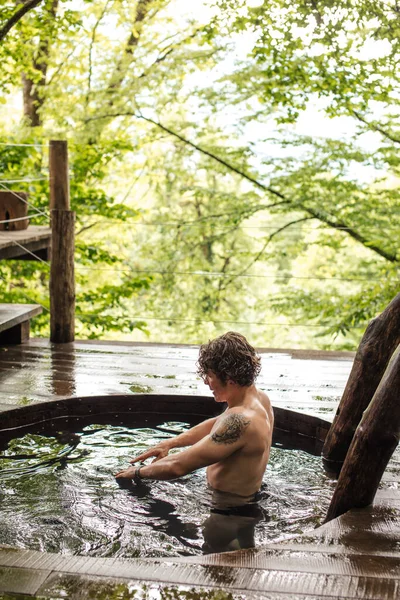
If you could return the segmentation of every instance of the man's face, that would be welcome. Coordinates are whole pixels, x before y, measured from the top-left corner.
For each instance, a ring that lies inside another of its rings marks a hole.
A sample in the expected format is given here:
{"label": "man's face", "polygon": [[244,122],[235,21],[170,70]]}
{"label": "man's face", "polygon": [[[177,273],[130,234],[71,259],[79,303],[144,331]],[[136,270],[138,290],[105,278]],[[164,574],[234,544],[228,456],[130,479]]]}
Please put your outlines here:
{"label": "man's face", "polygon": [[226,402],[225,397],[228,389],[228,385],[223,383],[214,372],[208,371],[206,376],[203,382],[209,387],[213,394],[216,402]]}

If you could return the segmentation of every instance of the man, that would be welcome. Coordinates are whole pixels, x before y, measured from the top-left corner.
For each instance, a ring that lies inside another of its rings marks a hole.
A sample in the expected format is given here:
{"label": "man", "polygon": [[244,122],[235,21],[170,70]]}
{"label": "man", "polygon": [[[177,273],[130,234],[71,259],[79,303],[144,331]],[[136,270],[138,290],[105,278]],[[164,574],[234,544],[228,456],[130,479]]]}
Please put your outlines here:
{"label": "man", "polygon": [[[241,506],[252,500],[259,489],[268,462],[271,444],[274,417],[270,401],[265,393],[257,389],[254,382],[261,369],[260,359],[255,350],[240,333],[229,332],[201,346],[197,365],[199,374],[212,391],[216,402],[227,403],[227,409],[219,416],[205,421],[172,439],[165,440],[130,461],[132,464],[143,461],[150,457],[155,457],[151,464],[138,467],[131,467],[116,474],[117,479],[150,480],[167,480],[180,477],[202,467],[207,467],[207,480],[210,487],[218,494],[226,499],[225,506]],[[183,451],[169,455],[169,449],[187,447]]]}

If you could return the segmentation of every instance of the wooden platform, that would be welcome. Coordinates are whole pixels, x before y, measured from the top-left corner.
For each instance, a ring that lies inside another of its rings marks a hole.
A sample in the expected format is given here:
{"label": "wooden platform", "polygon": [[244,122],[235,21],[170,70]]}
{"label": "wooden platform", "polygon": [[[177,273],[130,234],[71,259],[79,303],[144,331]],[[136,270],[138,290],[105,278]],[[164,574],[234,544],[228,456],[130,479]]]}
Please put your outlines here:
{"label": "wooden platform", "polygon": [[[388,600],[400,598],[400,457],[397,451],[385,474],[374,506],[360,510],[354,510],[307,534],[255,549],[204,556],[157,559],[114,559],[67,556],[10,548],[0,548],[0,592],[51,598],[111,597],[126,598],[177,598],[197,600],[237,600],[242,599],[285,600],[311,600],[337,598]],[[72,396],[139,393],[209,394],[208,390],[195,374],[195,360],[199,349],[193,346],[182,346],[84,342],[55,346],[44,340],[32,339],[26,344],[0,349],[0,401],[2,409],[13,409],[19,406]],[[268,392],[274,404],[328,419],[332,418],[352,365],[353,353],[323,353],[299,351],[276,351],[262,350],[262,371],[258,385]]]}
{"label": "wooden platform", "polygon": [[30,319],[42,313],[43,308],[39,305],[28,304],[0,304],[0,344],[19,344],[28,341],[30,329]]}
{"label": "wooden platform", "polygon": [[[33,403],[76,396],[137,393],[186,394],[210,395],[210,391],[197,377],[195,364],[199,348],[195,346],[88,341],[77,341],[73,343],[55,345],[44,339],[35,338],[18,347],[0,348],[0,407],[6,409]],[[261,351],[263,369],[258,380],[258,386],[269,394],[275,406],[292,409],[328,419],[332,418],[351,369],[354,353],[348,352],[317,352],[313,351],[265,349]]]}
{"label": "wooden platform", "polygon": [[37,260],[35,256],[43,260],[49,260],[50,253],[51,233],[51,228],[44,226],[29,226],[27,229],[19,231],[0,231],[0,259]]}

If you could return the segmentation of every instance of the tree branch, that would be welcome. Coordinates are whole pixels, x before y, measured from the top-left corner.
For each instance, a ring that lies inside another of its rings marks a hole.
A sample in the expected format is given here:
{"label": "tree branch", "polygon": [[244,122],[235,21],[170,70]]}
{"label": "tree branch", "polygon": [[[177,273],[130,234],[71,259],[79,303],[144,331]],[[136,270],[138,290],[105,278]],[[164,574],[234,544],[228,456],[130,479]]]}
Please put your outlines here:
{"label": "tree branch", "polygon": [[381,127],[373,123],[371,123],[364,118],[361,114],[354,110],[352,112],[357,119],[368,126],[371,129],[380,133],[385,137],[394,143],[399,144],[400,144],[400,138],[398,138],[392,134],[388,132]]}
{"label": "tree branch", "polygon": [[[121,86],[125,77],[127,68],[133,59],[134,50],[138,44],[141,32],[142,24],[148,13],[153,0],[139,0],[136,11],[135,21],[133,25],[133,30],[130,35],[124,49],[123,55],[118,62],[111,77],[110,81],[106,90],[107,95],[108,94],[112,93]],[[110,98],[109,102],[109,106],[112,106],[113,102]]]}
{"label": "tree branch", "polygon": [[227,285],[229,285],[232,280],[236,277],[244,274],[259,260],[269,244],[273,238],[286,229],[292,225],[309,220],[313,219],[315,217],[304,217],[287,223],[269,235],[261,250],[257,254],[242,270],[236,273],[231,273],[231,277],[232,276]]}
{"label": "tree branch", "polygon": [[215,213],[199,217],[195,219],[183,222],[179,221],[173,224],[180,228],[185,227],[189,227],[196,224],[212,219],[235,216],[241,215],[239,216],[243,219],[246,219],[258,212],[262,210],[267,210],[283,203],[279,202],[274,204],[251,206],[253,207],[248,207],[240,211],[236,210],[231,212]]}
{"label": "tree branch", "polygon": [[[291,201],[280,192],[263,184],[254,178],[212,153],[206,150],[156,121],[143,115],[131,112],[105,115],[90,118],[89,120],[122,116],[132,116],[136,118],[142,119],[155,125],[181,141],[213,159],[235,173],[262,189],[276,196],[282,200],[279,204],[285,204],[292,205]],[[335,222],[325,215],[314,209],[309,208],[300,203],[292,206],[294,210],[299,208],[315,218],[329,225],[334,229],[345,230],[354,239],[359,242],[367,248],[372,250],[390,262],[399,262],[397,255],[389,253],[371,242],[363,236],[343,222]]]}
{"label": "tree branch", "polygon": [[78,45],[77,45],[68,53],[59,65],[54,71],[51,76],[48,80],[46,85],[48,86],[55,82],[56,81],[58,76],[61,72],[63,68],[66,64],[67,62],[73,55],[80,46]]}
{"label": "tree branch", "polygon": [[97,29],[107,10],[110,0],[107,0],[100,15],[95,24],[93,28],[92,33],[91,40],[89,48],[89,53],[88,76],[88,87],[86,97],[86,107],[88,104],[91,90],[92,70],[92,58],[93,48],[95,41]]}
{"label": "tree branch", "polygon": [[176,43],[172,43],[168,46],[164,48],[164,53],[158,56],[156,60],[148,67],[146,71],[142,72],[138,77],[138,79],[142,78],[148,75],[152,68],[156,65],[162,62],[172,53],[180,46],[189,40],[194,38],[200,29],[197,29],[190,35]]}
{"label": "tree branch", "polygon": [[104,222],[102,221],[98,221],[88,225],[82,226],[79,230],[75,232],[75,236],[78,236],[84,232],[98,225],[104,224]]}
{"label": "tree branch", "polygon": [[181,135],[158,122],[141,114],[135,114],[136,117],[142,119],[155,125],[176,138],[219,163],[252,183],[258,187],[284,200],[286,200],[283,194],[263,184],[251,176],[209,151],[202,148]]}
{"label": "tree branch", "polygon": [[354,239],[369,249],[373,250],[379,255],[391,262],[399,262],[397,255],[389,253],[372,243],[363,236],[343,222],[337,222],[333,221],[328,217],[319,211],[306,207],[302,204],[298,204],[298,207],[307,212],[315,218],[327,224],[334,229],[343,230]]}
{"label": "tree branch", "polygon": [[28,0],[3,26],[0,30],[0,41],[2,41],[8,33],[21,19],[24,15],[34,8],[39,5],[42,0]]}
{"label": "tree branch", "polygon": [[148,117],[144,117],[141,113],[126,112],[115,114],[105,114],[100,116],[88,118],[85,122],[101,119],[121,117],[122,116],[131,116],[140,119],[142,119],[155,125],[167,133],[195,149],[203,154],[208,156],[225,167],[229,170],[234,172],[263,190],[268,192],[282,199],[286,203],[290,203],[283,194],[278,191],[263,184],[251,176],[216,155],[192,142],[191,141],[158,122]]}

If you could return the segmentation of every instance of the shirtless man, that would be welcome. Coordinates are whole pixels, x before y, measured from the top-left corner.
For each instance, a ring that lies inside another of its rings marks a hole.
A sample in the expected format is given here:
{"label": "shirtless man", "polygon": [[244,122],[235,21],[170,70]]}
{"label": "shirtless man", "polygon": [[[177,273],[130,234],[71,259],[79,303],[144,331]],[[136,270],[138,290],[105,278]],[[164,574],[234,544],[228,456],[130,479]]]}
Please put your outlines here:
{"label": "shirtless man", "polygon": [[[229,332],[201,346],[197,365],[199,374],[212,391],[216,402],[227,403],[227,409],[219,416],[205,421],[176,437],[163,441],[130,461],[132,464],[143,461],[150,457],[155,457],[151,464],[138,467],[131,467],[116,474],[117,478],[132,479],[137,482],[141,480],[169,480],[183,476],[202,467],[207,467],[207,481],[213,490],[235,496],[237,506],[250,500],[259,489],[268,462],[271,444],[274,417],[270,401],[265,393],[257,389],[254,382],[261,369],[260,359],[255,350],[240,333]],[[187,448],[179,453],[168,454],[172,448]]]}

